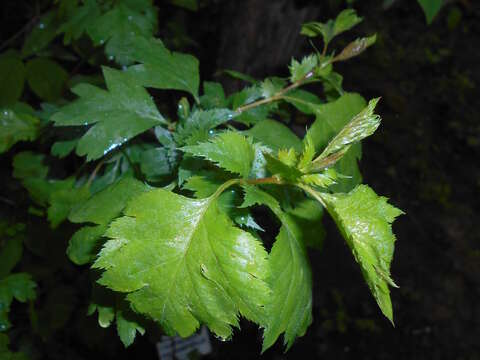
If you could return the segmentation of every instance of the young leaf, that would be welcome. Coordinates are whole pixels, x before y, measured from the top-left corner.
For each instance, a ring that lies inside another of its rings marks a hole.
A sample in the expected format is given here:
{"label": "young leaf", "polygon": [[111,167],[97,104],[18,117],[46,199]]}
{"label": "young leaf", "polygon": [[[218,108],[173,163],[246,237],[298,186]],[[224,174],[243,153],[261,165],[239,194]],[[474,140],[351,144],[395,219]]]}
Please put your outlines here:
{"label": "young leaf", "polygon": [[226,215],[218,211],[217,196],[229,184],[226,184],[210,197],[202,200],[191,199],[160,189],[143,194],[133,200],[126,209],[125,216],[113,222],[106,235],[111,238],[105,245],[93,267],[104,269],[100,283],[116,291],[127,292],[127,298],[136,311],[147,315],[160,323],[167,334],[178,333],[184,337],[192,334],[203,322],[220,338],[230,338],[233,326],[238,326],[238,311],[247,318],[260,324],[264,323],[263,307],[268,300],[269,292],[265,279],[268,274],[267,254],[259,242],[248,233],[234,227]]}
{"label": "young leaf", "polygon": [[326,23],[314,22],[310,22],[303,25],[300,33],[309,37],[316,37],[320,35],[322,36],[326,47],[333,38],[338,35],[350,29],[362,21],[362,17],[358,17],[354,9],[345,9],[337,16],[335,20],[330,19]]}
{"label": "young leaf", "polygon": [[262,353],[273,345],[279,336],[284,332],[284,342],[287,350],[291,347],[296,337],[304,335],[312,320],[312,279],[311,270],[306,251],[303,230],[291,215],[284,213],[277,202],[272,196],[253,186],[247,186],[245,190],[245,199],[242,207],[252,206],[256,204],[268,206],[282,222],[282,226],[271,251],[269,259],[271,273],[267,281],[273,291],[265,308],[267,319],[265,327]]}
{"label": "young leaf", "polygon": [[287,182],[295,183],[300,176],[304,175],[294,165],[290,165],[286,163],[280,159],[268,153],[263,153],[266,161],[266,166],[269,172],[273,175]]}
{"label": "young leaf", "polygon": [[152,36],[157,26],[157,12],[151,0],[119,0],[110,10],[103,15],[99,17],[89,26],[87,31],[95,45],[101,45],[106,44],[105,51],[110,58],[122,65],[126,65],[131,63],[136,60],[131,56],[130,49],[131,45],[139,39]]}
{"label": "young leaf", "polygon": [[[359,95],[355,93],[346,93],[335,101],[325,104],[319,105],[315,111],[316,119],[307,132],[311,138],[315,146],[315,150],[318,152],[324,149],[332,138],[357,114],[366,106],[365,100]],[[345,179],[332,187],[333,191],[348,191],[361,182],[361,175],[358,166],[358,161],[361,157],[361,144],[353,144],[350,148],[335,165],[336,170],[341,174],[346,176],[350,176],[350,179]]]}
{"label": "young leaf", "polygon": [[314,54],[310,54],[312,55],[307,56],[302,59],[300,63],[296,60],[292,58],[289,68],[290,74],[290,79],[292,83],[303,79],[308,76],[309,73],[317,66],[318,60],[317,56]]}
{"label": "young leaf", "polygon": [[342,50],[340,54],[334,57],[333,61],[343,61],[359,55],[363,52],[369,47],[375,43],[376,39],[376,34],[365,38],[359,38],[349,44]]}
{"label": "young leaf", "polygon": [[131,76],[120,71],[104,67],[103,70],[108,90],[103,90],[94,86],[86,84],[79,84],[71,90],[80,97],[75,101],[61,108],[59,112],[51,116],[56,126],[93,125],[79,141],[75,152],[80,156],[87,155],[87,161],[99,158],[121,145],[130,139],[154,126],[165,122],[164,118],[158,111],[153,101],[145,89],[136,82]]}
{"label": "young leaf", "polygon": [[204,91],[204,95],[200,96],[200,102],[201,106],[205,109],[224,108],[227,106],[227,101],[225,95],[224,89],[220,83],[210,82],[203,82]]}
{"label": "young leaf", "polygon": [[286,95],[282,95],[282,99],[296,107],[300,111],[306,114],[314,114],[315,110],[322,101],[314,94],[304,90],[300,89],[296,89],[292,91],[289,91]]}
{"label": "young leaf", "polygon": [[209,142],[202,143],[197,145],[183,147],[181,150],[192,155],[203,157],[230,172],[240,174],[242,177],[247,178],[252,167],[252,163],[254,159],[255,151],[251,141],[244,136],[236,132],[230,131],[219,134]]}
{"label": "young leaf", "polygon": [[393,257],[395,237],[392,231],[391,224],[403,212],[387,203],[387,198],[377,196],[372,189],[365,185],[360,185],[347,194],[338,194],[316,193],[326,203],[328,211],[335,221],[352,252],[356,261],[360,264],[364,278],[368,285],[383,314],[393,323],[392,307],[388,285],[397,287],[390,276],[390,265]]}
{"label": "young leaf", "polygon": [[339,159],[333,155],[340,154],[341,157],[349,148],[353,144],[373,134],[380,124],[381,119],[379,115],[374,114],[375,107],[379,100],[379,98],[369,100],[367,107],[353,117],[349,123],[343,127],[337,135],[332,139],[324,150],[320,155],[312,164],[312,166],[320,168],[330,166],[332,163],[327,159],[333,159],[332,161],[336,162]]}
{"label": "young leaf", "polygon": [[131,43],[125,52],[125,56],[140,64],[129,67],[128,71],[138,82],[144,86],[160,89],[173,89],[186,91],[192,94],[195,99],[198,100],[199,76],[199,64],[197,59],[191,55],[174,52],[170,52],[159,39],[138,36],[132,39]]}

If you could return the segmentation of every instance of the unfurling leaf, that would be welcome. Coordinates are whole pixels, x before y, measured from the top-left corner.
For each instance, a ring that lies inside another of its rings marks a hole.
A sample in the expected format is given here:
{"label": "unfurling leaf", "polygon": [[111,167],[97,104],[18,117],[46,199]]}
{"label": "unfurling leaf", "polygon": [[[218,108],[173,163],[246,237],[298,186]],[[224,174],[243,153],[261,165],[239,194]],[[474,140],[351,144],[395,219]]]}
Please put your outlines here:
{"label": "unfurling leaf", "polygon": [[355,10],[351,9],[345,9],[337,16],[335,20],[330,19],[325,23],[317,22],[313,22],[305,23],[302,27],[301,34],[305,35],[309,37],[316,37],[320,35],[323,37],[324,42],[326,45],[336,36],[350,29],[362,21],[362,18],[357,16]]}
{"label": "unfurling leaf", "polygon": [[[135,310],[158,321],[169,335],[177,333],[184,337],[192,334],[203,322],[220,338],[230,338],[232,330],[230,326],[238,326],[238,313],[260,324],[265,322],[263,309],[269,297],[269,289],[265,281],[269,273],[266,252],[260,243],[248,233],[234,227],[225,214],[218,210],[217,195],[222,189],[210,197],[202,200],[191,199],[160,189],[136,197],[126,209],[125,216],[114,221],[106,235],[111,238],[104,246],[94,266],[104,270],[100,283],[116,291],[128,293],[127,298]],[[169,210],[169,216],[165,216],[165,209]]]}
{"label": "unfurling leaf", "polygon": [[289,67],[290,73],[290,79],[292,83],[303,79],[310,76],[314,76],[311,73],[313,69],[317,66],[318,60],[317,56],[314,54],[305,57],[299,62],[293,58]]}
{"label": "unfurling leaf", "polygon": [[334,57],[332,61],[343,61],[359,55],[363,52],[370,46],[374,44],[376,40],[376,34],[365,38],[359,38],[349,44],[342,50],[340,54]]}
{"label": "unfurling leaf", "polygon": [[337,194],[317,193],[326,204],[328,211],[335,221],[358,263],[361,267],[363,276],[383,314],[393,323],[392,307],[388,285],[397,287],[390,276],[390,265],[393,257],[395,237],[390,224],[400,215],[404,212],[387,203],[387,198],[377,196],[372,189],[365,185],[360,185],[347,194]]}
{"label": "unfurling leaf", "polygon": [[374,114],[375,107],[379,100],[379,98],[371,100],[365,109],[359,113],[332,139],[324,150],[312,163],[312,169],[318,170],[330,166],[338,161],[348,150],[351,145],[373,134],[380,124],[381,119],[379,115]]}

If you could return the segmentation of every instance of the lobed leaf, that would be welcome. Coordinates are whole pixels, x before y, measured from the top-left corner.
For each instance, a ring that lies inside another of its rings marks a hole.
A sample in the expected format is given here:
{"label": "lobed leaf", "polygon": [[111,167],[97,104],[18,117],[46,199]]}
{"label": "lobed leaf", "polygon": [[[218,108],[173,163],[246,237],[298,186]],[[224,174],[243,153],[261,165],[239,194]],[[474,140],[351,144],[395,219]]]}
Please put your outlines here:
{"label": "lobed leaf", "polygon": [[81,156],[86,155],[88,161],[100,158],[121,145],[133,137],[159,124],[165,123],[163,116],[159,113],[153,101],[145,89],[141,86],[129,75],[124,72],[105,67],[103,71],[107,86],[107,91],[88,84],[82,84],[75,86],[71,91],[80,97],[75,101],[61,108],[52,118],[56,126],[92,125],[79,141],[76,147],[76,153]]}
{"label": "lobed leaf", "polygon": [[318,193],[319,197],[326,203],[328,211],[335,221],[358,263],[361,267],[363,276],[383,314],[393,323],[392,307],[388,285],[397,287],[391,278],[390,271],[390,265],[393,257],[395,237],[392,231],[391,224],[403,212],[387,203],[387,198],[377,196],[372,189],[365,185],[360,185],[347,194],[336,194]]}
{"label": "lobed leaf", "polygon": [[[123,217],[113,222],[106,235],[111,238],[104,246],[94,266],[104,270],[100,283],[114,290],[128,293],[127,298],[135,310],[152,318],[160,323],[167,334],[178,333],[182,336],[190,336],[199,326],[203,322],[220,338],[230,338],[233,326],[238,326],[238,313],[260,324],[264,323],[263,308],[269,296],[269,290],[265,281],[268,271],[267,254],[259,242],[248,233],[234,227],[229,219],[218,208],[216,194],[201,200],[190,199],[161,189],[157,189],[139,196],[130,203]],[[164,215],[168,208],[168,216]]]}

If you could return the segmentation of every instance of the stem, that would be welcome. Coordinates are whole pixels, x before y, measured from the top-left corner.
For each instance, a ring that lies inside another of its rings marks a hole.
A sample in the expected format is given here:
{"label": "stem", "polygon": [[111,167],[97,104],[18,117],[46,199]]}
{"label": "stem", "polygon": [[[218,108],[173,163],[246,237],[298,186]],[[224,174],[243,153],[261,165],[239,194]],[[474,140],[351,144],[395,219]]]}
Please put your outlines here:
{"label": "stem", "polygon": [[90,176],[87,182],[86,186],[89,187],[94,179],[95,179],[96,175],[100,169],[103,165],[105,161],[105,159],[102,159],[97,165]]}
{"label": "stem", "polygon": [[318,192],[317,192],[309,186],[308,185],[300,184],[296,184],[296,186],[300,188],[310,195],[314,198],[321,203],[324,208],[328,209],[325,202],[324,201],[321,197]]}
{"label": "stem", "polygon": [[272,96],[271,97],[259,100],[252,103],[241,106],[236,109],[236,112],[240,113],[265,104],[270,103],[274,101],[281,100],[283,95],[292,90],[302,85],[310,78],[314,75],[314,71],[310,71],[302,78],[298,80],[286,87],[281,90]]}

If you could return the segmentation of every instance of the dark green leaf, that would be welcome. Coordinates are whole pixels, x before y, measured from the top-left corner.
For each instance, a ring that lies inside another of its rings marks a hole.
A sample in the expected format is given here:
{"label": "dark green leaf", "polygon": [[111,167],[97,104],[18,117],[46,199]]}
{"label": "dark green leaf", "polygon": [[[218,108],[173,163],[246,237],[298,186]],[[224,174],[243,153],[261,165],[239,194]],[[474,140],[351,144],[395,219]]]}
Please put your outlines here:
{"label": "dark green leaf", "polygon": [[61,96],[68,78],[68,73],[59,65],[54,61],[44,58],[36,58],[27,62],[26,67],[27,81],[30,87],[37,96],[44,100],[49,101],[57,100]]}
{"label": "dark green leaf", "polygon": [[0,108],[12,105],[21,97],[23,90],[25,78],[25,67],[19,56],[12,52],[10,53],[5,53],[0,56]]}

